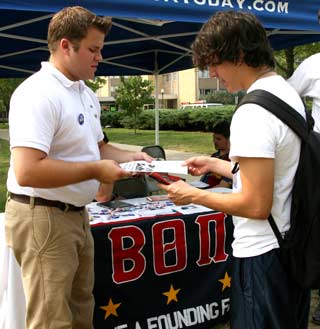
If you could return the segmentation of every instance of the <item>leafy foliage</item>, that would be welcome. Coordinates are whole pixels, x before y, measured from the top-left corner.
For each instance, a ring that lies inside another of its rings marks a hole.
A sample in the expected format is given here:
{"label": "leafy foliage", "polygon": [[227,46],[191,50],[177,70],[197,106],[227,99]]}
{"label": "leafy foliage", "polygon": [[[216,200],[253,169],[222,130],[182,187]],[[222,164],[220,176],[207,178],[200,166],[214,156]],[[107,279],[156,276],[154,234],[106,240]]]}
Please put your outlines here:
{"label": "leafy foliage", "polygon": [[[235,107],[231,105],[215,107],[206,109],[174,110],[170,109],[166,110],[164,109],[159,111],[159,130],[191,131],[196,131],[211,132],[215,124],[222,120],[226,120],[230,121]],[[101,120],[102,126],[110,126],[114,128],[126,128],[130,129],[136,126],[136,129],[149,130],[154,130],[155,126],[155,115],[154,110],[144,110],[137,115],[136,120],[132,117],[128,116],[125,111],[119,112],[110,112],[102,115]]]}
{"label": "leafy foliage", "polygon": [[85,83],[89,88],[93,90],[93,92],[95,92],[99,89],[105,85],[106,81],[107,80],[101,77],[95,77],[95,79],[93,80],[86,80]]}
{"label": "leafy foliage", "polygon": [[0,99],[2,111],[9,111],[9,105],[11,96],[14,91],[18,86],[24,79],[20,78],[9,78],[7,79],[0,79]]}
{"label": "leafy foliage", "polygon": [[289,78],[293,73],[296,67],[306,58],[320,51],[320,42],[317,42],[304,45],[293,47],[278,51],[275,51],[274,56],[275,54],[276,66],[277,72],[285,78]]}
{"label": "leafy foliage", "polygon": [[[134,121],[133,126],[136,130],[137,118],[138,114],[142,111],[144,104],[153,103],[151,95],[153,88],[151,82],[147,80],[143,80],[140,76],[133,76],[128,78],[121,77],[121,82],[117,89],[116,101],[122,110],[126,112],[130,117],[134,116]],[[125,121],[128,121],[127,125],[131,125],[129,123],[130,120],[125,119]]]}
{"label": "leafy foliage", "polygon": [[243,97],[244,93],[245,92],[231,93],[230,93],[226,91],[216,91],[205,96],[204,99],[205,99],[207,103],[215,103],[230,104],[234,104],[236,103],[236,99],[237,97],[239,102],[242,97]]}

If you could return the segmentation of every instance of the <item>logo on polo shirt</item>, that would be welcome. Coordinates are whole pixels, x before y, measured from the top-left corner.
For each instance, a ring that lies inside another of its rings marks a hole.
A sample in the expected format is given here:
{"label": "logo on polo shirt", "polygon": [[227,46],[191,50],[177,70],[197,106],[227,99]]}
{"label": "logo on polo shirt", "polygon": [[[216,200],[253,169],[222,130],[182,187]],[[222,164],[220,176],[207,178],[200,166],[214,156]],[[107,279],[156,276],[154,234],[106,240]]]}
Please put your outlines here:
{"label": "logo on polo shirt", "polygon": [[83,125],[84,121],[84,116],[81,112],[78,117],[78,121],[80,125]]}

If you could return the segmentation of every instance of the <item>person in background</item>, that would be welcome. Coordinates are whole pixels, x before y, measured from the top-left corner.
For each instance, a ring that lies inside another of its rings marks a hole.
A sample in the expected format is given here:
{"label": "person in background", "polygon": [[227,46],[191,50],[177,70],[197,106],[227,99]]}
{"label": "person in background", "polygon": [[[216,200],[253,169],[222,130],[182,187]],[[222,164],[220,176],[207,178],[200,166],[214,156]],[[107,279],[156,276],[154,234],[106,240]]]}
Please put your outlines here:
{"label": "person in background", "polygon": [[[287,80],[297,91],[301,97],[307,96],[313,98],[312,109],[312,116],[314,120],[314,130],[320,133],[320,53],[317,53],[305,59],[297,68],[294,72],[292,76]],[[319,309],[318,321],[320,325],[320,307]]]}
{"label": "person in background", "polygon": [[[194,157],[184,161],[190,173],[198,176],[210,171],[233,179],[233,193],[217,193],[193,187],[181,181],[159,186],[168,192],[168,196],[176,205],[199,204],[232,215],[234,224],[233,259],[232,264],[231,329],[271,329],[307,329],[310,300],[310,290],[302,288],[290,279],[282,260],[277,239],[267,219],[271,213],[281,233],[289,230],[293,183],[299,160],[301,145],[300,139],[288,126],[266,109],[256,104],[244,104],[239,107],[233,116],[230,129],[230,162],[216,158],[204,157]],[[194,63],[202,70],[208,67],[211,76],[219,79],[226,87],[228,91],[233,93],[242,90],[249,92],[258,89],[269,91],[290,105],[305,118],[304,104],[294,88],[274,71],[274,57],[264,28],[253,14],[245,12],[225,11],[216,13],[202,27],[192,46]]]}
{"label": "person in background", "polygon": [[41,63],[41,69],[23,82],[13,93],[10,104],[9,127],[11,156],[7,182],[8,196],[5,212],[5,228],[7,245],[12,249],[21,268],[24,291],[26,299],[26,329],[46,328],[63,329],[67,328],[92,329],[93,309],[94,302],[92,293],[94,280],[93,257],[93,240],[90,229],[88,215],[84,206],[93,200],[100,184],[112,184],[115,180],[132,175],[120,167],[118,163],[141,159],[151,161],[151,157],[142,152],[132,153],[118,149],[103,141],[104,136],[100,124],[100,107],[96,96],[85,84],[82,80],[93,79],[99,63],[102,59],[101,52],[105,38],[112,24],[110,19],[99,17],[82,7],[67,7],[55,14],[49,23],[48,34],[49,61]]}
{"label": "person in background", "polygon": [[[216,151],[210,157],[215,157],[223,160],[230,161],[229,157],[230,143],[230,123],[227,121],[221,121],[214,126],[212,135],[213,139],[213,143]],[[225,177],[209,172],[200,178],[200,181],[206,183],[211,187],[223,187],[230,188],[232,185],[232,179]]]}
{"label": "person in background", "polygon": [[[320,134],[320,53],[317,53],[305,59],[297,68],[294,72],[292,76],[287,80],[297,91],[301,97],[307,96],[312,98],[312,116],[314,120],[314,130]],[[320,302],[319,302],[312,316],[312,322],[320,326]],[[320,289],[317,294],[320,296]]]}

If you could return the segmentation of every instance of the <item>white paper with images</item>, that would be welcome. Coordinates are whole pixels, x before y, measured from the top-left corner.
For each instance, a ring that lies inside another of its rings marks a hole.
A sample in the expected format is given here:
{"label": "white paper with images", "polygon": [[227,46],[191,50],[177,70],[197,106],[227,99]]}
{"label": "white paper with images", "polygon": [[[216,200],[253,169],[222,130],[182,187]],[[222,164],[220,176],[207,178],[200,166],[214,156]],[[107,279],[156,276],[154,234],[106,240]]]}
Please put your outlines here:
{"label": "white paper with images", "polygon": [[126,170],[132,172],[159,172],[166,173],[183,174],[187,175],[188,174],[188,170],[186,166],[182,166],[183,161],[153,161],[149,163],[149,162],[141,160],[142,161],[133,161],[120,164],[121,167]]}
{"label": "white paper with images", "polygon": [[95,225],[103,223],[121,222],[122,221],[135,220],[149,217],[150,218],[160,216],[172,216],[182,214],[186,215],[190,214],[207,212],[212,210],[205,207],[193,204],[178,206],[174,205],[172,201],[168,200],[156,201],[150,201],[146,198],[137,198],[133,199],[127,199],[124,201],[132,206],[121,208],[108,208],[99,206],[99,202],[95,202],[91,203],[86,206],[89,215],[90,225]]}

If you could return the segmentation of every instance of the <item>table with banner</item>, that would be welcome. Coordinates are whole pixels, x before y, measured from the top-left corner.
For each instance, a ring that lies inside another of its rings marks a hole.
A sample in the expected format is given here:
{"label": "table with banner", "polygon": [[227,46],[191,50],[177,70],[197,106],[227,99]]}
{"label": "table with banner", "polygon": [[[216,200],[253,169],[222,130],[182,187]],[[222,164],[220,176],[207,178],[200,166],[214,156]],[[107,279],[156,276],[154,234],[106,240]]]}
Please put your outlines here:
{"label": "table with banner", "polygon": [[[87,207],[89,214],[95,246],[95,281],[94,294],[95,300],[94,329],[120,329],[124,328],[135,329],[212,328],[214,324],[227,320],[229,315],[231,278],[230,279],[231,245],[233,230],[231,217],[197,205],[175,206],[169,200],[149,201],[145,198],[126,200],[128,207],[114,209],[102,207],[93,202]],[[0,328],[25,329],[25,302],[22,285],[20,268],[15,259],[12,250],[6,246],[4,235],[4,214],[0,214],[0,258],[2,271],[0,273]]]}
{"label": "table with banner", "polygon": [[168,200],[152,201],[143,198],[139,199],[124,200],[132,205],[126,208],[111,209],[99,207],[94,202],[88,206],[95,246],[95,286],[94,290],[95,302],[94,329],[125,328],[134,329],[211,328],[214,324],[226,321],[229,315],[231,282],[230,271],[233,228],[231,217],[198,205],[175,206]]}

